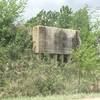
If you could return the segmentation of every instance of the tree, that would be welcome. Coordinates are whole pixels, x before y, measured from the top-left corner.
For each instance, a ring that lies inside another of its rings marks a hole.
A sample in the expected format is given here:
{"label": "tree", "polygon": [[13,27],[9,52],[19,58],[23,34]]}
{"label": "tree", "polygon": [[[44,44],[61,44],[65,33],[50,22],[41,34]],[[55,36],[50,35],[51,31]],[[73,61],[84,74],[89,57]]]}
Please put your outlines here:
{"label": "tree", "polygon": [[[78,82],[79,90],[80,92],[80,87],[82,75],[83,76],[87,73],[87,76],[86,75],[85,80],[86,80],[88,76],[88,79],[90,78],[89,76],[91,76],[91,78],[96,80],[97,81],[98,81],[98,77],[96,75],[99,73],[96,73],[100,65],[100,59],[98,53],[97,37],[99,35],[96,35],[96,33],[91,32],[87,38],[87,41],[83,42],[80,46],[80,47],[76,49],[73,53],[72,57],[72,61],[75,65],[76,69],[77,67],[78,73]],[[84,73],[85,71],[85,74]],[[95,81],[94,82],[95,84]]]}
{"label": "tree", "polygon": [[90,27],[89,21],[90,22],[89,20],[89,16],[87,7],[85,7],[75,12],[73,16],[73,25],[72,25],[74,29],[80,30],[80,34],[81,33],[80,35],[82,40],[82,42],[86,40],[89,35]]}
{"label": "tree", "polygon": [[46,25],[49,26],[57,26],[58,22],[57,24],[58,15],[59,17],[59,12],[53,11],[48,11],[47,14],[47,19],[46,17],[47,23]]}
{"label": "tree", "polygon": [[32,27],[38,25],[51,26],[57,26],[57,19],[59,15],[59,13],[55,11],[54,12],[52,11],[48,11],[46,12],[45,10],[41,10],[37,15],[38,16],[34,17],[27,21],[26,26],[31,26]]}
{"label": "tree", "polygon": [[62,8],[60,10],[58,20],[58,27],[67,28],[71,28],[72,24],[71,26],[72,20],[72,16],[73,12],[72,14],[72,9],[67,6],[62,6]]}
{"label": "tree", "polygon": [[14,28],[14,23],[20,15],[22,13],[24,6],[25,8],[26,1],[24,0],[18,0],[20,1],[16,0],[0,0],[0,45],[4,45],[4,46],[8,44],[10,43],[8,42],[10,42],[14,39],[15,35]]}
{"label": "tree", "polygon": [[70,8],[67,6],[62,6],[62,7],[59,12],[55,11],[49,11],[41,10],[37,15],[37,16],[32,18],[28,21],[27,21],[26,25],[28,26],[32,26],[32,27],[36,25],[41,25],[50,26],[54,26],[62,28],[70,28],[72,25],[72,12],[71,8]]}

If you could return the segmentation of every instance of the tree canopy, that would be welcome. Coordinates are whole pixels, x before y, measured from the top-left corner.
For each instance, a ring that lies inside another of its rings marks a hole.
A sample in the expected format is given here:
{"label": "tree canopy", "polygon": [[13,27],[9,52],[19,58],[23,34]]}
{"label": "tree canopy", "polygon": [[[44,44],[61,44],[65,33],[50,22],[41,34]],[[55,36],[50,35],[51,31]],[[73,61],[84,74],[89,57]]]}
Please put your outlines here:
{"label": "tree canopy", "polygon": [[14,29],[15,31],[14,26],[14,22],[18,20],[17,19],[23,11],[23,10],[25,6],[26,1],[24,0],[18,0],[20,1],[16,0],[0,0],[0,45],[6,45],[7,44],[13,40],[15,36],[15,34]]}

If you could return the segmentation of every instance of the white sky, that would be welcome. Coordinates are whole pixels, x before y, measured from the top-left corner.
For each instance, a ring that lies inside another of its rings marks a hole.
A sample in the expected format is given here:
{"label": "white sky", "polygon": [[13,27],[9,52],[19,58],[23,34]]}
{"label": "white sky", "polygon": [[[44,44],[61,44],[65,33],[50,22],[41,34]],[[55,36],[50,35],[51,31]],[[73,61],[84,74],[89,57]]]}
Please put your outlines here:
{"label": "white sky", "polygon": [[[86,4],[88,4],[89,8],[93,10],[94,9],[98,9],[96,8],[100,9],[100,0],[28,0],[28,1],[24,14],[23,12],[24,18],[25,20],[30,18],[36,15],[39,11],[43,9],[48,10],[59,10],[60,9],[62,5],[69,5],[69,7],[70,7],[74,10],[76,10],[82,7]],[[99,15],[100,15],[100,10],[97,10]]]}

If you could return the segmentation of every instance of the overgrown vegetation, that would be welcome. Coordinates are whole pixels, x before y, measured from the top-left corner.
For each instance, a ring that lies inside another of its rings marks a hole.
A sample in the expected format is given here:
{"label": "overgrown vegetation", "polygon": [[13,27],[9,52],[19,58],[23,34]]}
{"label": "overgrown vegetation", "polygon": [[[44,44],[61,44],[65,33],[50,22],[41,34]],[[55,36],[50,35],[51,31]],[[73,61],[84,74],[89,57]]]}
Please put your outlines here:
{"label": "overgrown vegetation", "polygon": [[[67,6],[63,6],[59,11],[60,12],[54,11],[50,11],[46,12],[45,10],[40,11],[37,15],[37,16],[32,18],[29,20],[23,25],[16,25],[15,22],[17,23],[17,20],[20,16],[20,14],[23,10],[25,6],[26,2],[23,0],[0,0],[0,97],[7,96],[27,96],[46,95],[61,94],[83,92],[87,93],[94,92],[99,92],[100,81],[99,76],[100,78],[99,64],[100,64],[98,52],[97,37],[99,37],[99,30],[97,31],[92,31],[93,28],[91,28],[89,18],[87,6],[73,13],[72,9]],[[70,28],[80,30],[81,42],[81,46],[75,50],[74,50],[72,55],[71,56],[72,60],[66,64],[61,64],[52,62],[47,59],[48,58],[47,54],[44,59],[45,60],[41,60],[37,59],[35,54],[33,53],[32,48],[32,39],[31,35],[29,35],[28,27],[32,27],[36,25],[41,25],[54,26],[64,28]]]}

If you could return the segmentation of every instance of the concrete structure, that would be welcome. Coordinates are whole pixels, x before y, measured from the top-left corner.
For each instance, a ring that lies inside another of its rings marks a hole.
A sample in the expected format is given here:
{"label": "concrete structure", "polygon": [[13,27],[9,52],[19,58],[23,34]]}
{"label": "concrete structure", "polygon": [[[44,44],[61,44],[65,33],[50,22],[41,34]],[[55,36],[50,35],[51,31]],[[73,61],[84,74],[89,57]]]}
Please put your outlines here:
{"label": "concrete structure", "polygon": [[[72,53],[72,49],[74,49],[79,46],[80,42],[79,31],[70,29],[66,29],[53,27],[43,26],[35,26],[33,29],[32,38],[33,36],[33,48],[34,52],[38,54],[42,54],[46,53],[48,54],[61,56],[63,55],[67,56],[65,55],[70,55]],[[58,56],[57,59],[59,58]]]}

